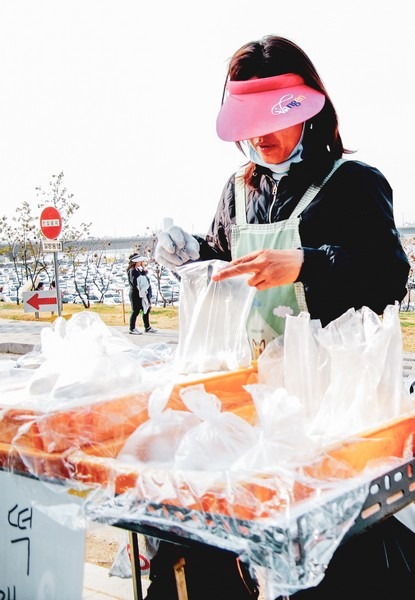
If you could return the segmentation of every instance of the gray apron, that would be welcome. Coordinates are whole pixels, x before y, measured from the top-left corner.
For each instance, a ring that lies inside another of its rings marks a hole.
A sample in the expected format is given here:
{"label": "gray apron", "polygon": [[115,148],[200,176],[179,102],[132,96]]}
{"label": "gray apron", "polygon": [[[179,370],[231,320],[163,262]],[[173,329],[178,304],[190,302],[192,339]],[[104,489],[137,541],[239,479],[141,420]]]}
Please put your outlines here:
{"label": "gray apron", "polygon": [[[248,224],[246,218],[246,190],[243,178],[245,169],[241,169],[235,176],[235,202],[236,220],[231,232],[232,240],[232,259],[238,258],[259,249],[288,249],[301,247],[301,241],[299,231],[299,216],[311,202],[338,167],[343,163],[345,159],[338,159],[332,169],[320,186],[311,185],[304,194],[288,219],[274,223],[254,224]],[[252,352],[253,359],[257,359],[269,342],[284,333],[286,315],[297,315],[302,311],[307,311],[304,289],[302,283],[294,283],[256,292],[250,313],[247,320],[247,333]]]}

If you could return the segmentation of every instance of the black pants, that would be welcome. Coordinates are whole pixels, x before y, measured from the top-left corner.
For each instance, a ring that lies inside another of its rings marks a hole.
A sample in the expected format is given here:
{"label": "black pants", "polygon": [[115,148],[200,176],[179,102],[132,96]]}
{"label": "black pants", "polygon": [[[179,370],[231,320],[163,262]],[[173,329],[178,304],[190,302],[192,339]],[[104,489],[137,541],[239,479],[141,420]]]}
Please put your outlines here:
{"label": "black pants", "polygon": [[258,589],[250,577],[245,567],[237,558],[235,554],[211,547],[194,547],[188,548],[161,541],[158,552],[151,562],[150,573],[151,584],[147,592],[146,600],[178,600],[174,567],[179,558],[185,558],[185,572],[186,584],[189,600],[254,600],[258,598]]}
{"label": "black pants", "polygon": [[299,592],[291,597],[294,600],[415,600],[415,534],[393,517],[391,517],[343,544],[336,551],[329,565],[324,578],[318,586]]}
{"label": "black pants", "polygon": [[[326,571],[325,577],[318,586],[290,595],[290,600],[415,600],[415,535],[395,518],[389,518],[340,546],[335,553]],[[165,542],[161,542],[159,552],[151,563],[150,578],[152,582],[148,591],[148,600],[177,600],[177,594],[173,566],[180,556],[184,556],[186,562],[185,571],[189,600],[247,600],[259,597],[255,584],[245,570],[243,579],[240,575],[235,555],[225,551],[209,547],[184,549]]]}
{"label": "black pants", "polygon": [[149,317],[151,309],[149,307],[148,312],[144,313],[143,308],[142,301],[138,293],[134,293],[130,291],[130,294],[129,294],[132,312],[131,311],[129,327],[130,331],[134,330],[136,326],[136,321],[138,316],[141,311],[143,312],[142,316],[143,320],[144,327],[146,330],[150,328]]}

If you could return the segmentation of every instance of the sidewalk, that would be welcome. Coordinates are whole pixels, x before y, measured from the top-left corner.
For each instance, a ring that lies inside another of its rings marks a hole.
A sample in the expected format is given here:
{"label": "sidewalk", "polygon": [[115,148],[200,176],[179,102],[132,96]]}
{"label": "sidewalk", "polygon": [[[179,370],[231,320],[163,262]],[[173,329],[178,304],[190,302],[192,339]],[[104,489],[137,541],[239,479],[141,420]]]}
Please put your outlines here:
{"label": "sidewalk", "polygon": [[[109,570],[105,568],[93,564],[85,563],[83,593],[82,600],[135,600],[133,586],[133,578],[125,579],[113,576],[109,577]],[[142,587],[144,599],[146,591],[146,581],[149,585],[149,580],[142,579]]]}
{"label": "sidewalk", "polygon": [[[83,593],[82,600],[135,600],[132,578],[124,579],[114,576],[109,576],[109,569],[85,562]],[[52,326],[50,323],[4,319],[0,318],[0,359],[16,358],[16,355],[21,355],[32,351],[41,341],[41,332],[43,328]],[[154,334],[129,335],[127,325],[125,326],[113,326],[126,336],[129,341],[141,347],[156,343],[164,343],[177,345],[179,337],[179,330],[159,330]],[[146,589],[149,584],[148,578],[142,578],[142,586],[144,598],[146,593]],[[108,526],[108,534],[110,538],[112,528]]]}

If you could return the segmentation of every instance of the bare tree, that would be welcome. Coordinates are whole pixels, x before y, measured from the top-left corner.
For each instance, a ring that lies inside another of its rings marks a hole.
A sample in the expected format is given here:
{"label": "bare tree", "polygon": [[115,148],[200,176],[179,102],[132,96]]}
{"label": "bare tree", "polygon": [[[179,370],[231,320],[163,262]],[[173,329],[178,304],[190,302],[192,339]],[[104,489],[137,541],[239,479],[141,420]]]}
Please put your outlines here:
{"label": "bare tree", "polygon": [[[38,208],[42,209],[46,206],[53,206],[59,211],[62,222],[62,232],[60,238],[63,245],[63,253],[65,260],[69,262],[71,273],[77,293],[87,309],[90,305],[90,297],[92,293],[91,280],[101,291],[101,297],[107,289],[99,279],[99,264],[105,253],[106,248],[100,240],[93,240],[90,236],[91,223],[83,223],[78,227],[73,226],[71,222],[72,218],[79,209],[79,205],[73,201],[73,196],[64,185],[64,173],[60,171],[59,175],[53,175],[47,190],[40,187],[35,188],[38,199]],[[43,253],[42,236],[38,219],[33,216],[29,203],[25,201],[16,209],[16,213],[11,219],[11,224],[6,216],[0,217],[0,240],[6,243],[6,251],[10,256],[17,278],[17,298],[19,303],[19,290],[27,290],[34,289],[42,272],[46,274],[49,281],[54,279],[51,263],[48,259],[50,255]],[[84,263],[86,263],[88,271],[84,278]]]}
{"label": "bare tree", "polygon": [[36,194],[38,198],[38,208],[41,209],[47,206],[53,206],[59,211],[62,222],[62,232],[60,238],[62,241],[78,239],[80,233],[84,234],[90,231],[91,223],[82,223],[79,229],[74,228],[71,224],[71,219],[79,209],[79,205],[73,201],[74,193],[69,193],[64,184],[64,172],[61,172],[57,175],[52,175],[52,179],[49,182],[49,189],[45,190],[39,186],[35,188]]}
{"label": "bare tree", "polygon": [[108,242],[103,242],[90,236],[91,223],[82,222],[79,228],[71,227],[71,219],[80,207],[73,199],[73,194],[69,193],[63,182],[64,173],[62,172],[57,175],[53,175],[47,192],[40,187],[35,188],[40,199],[39,208],[51,204],[58,209],[62,220],[62,233],[61,237],[65,259],[71,264],[70,268],[77,296],[85,307],[89,309],[92,297],[95,291],[101,301],[111,281],[102,275],[101,265],[107,260],[106,253]]}
{"label": "bare tree", "polygon": [[11,219],[11,224],[4,215],[0,220],[0,239],[6,242],[6,251],[9,255],[13,265],[13,269],[16,275],[17,285],[17,303],[19,303],[19,290],[22,289],[30,290],[35,288],[41,273],[45,273],[50,278],[48,272],[48,264],[42,249],[40,241],[39,229],[36,225],[36,221],[32,214],[30,206],[25,200],[20,207],[16,207],[16,213]]}
{"label": "bare tree", "polygon": [[91,238],[87,238],[82,237],[77,240],[66,242],[65,249],[66,258],[70,265],[71,274],[73,279],[77,296],[83,304],[85,308],[89,308],[91,304],[91,298],[96,294],[100,303],[103,301],[104,295],[109,289],[115,261],[108,259],[107,253],[108,241],[105,246],[102,241]]}

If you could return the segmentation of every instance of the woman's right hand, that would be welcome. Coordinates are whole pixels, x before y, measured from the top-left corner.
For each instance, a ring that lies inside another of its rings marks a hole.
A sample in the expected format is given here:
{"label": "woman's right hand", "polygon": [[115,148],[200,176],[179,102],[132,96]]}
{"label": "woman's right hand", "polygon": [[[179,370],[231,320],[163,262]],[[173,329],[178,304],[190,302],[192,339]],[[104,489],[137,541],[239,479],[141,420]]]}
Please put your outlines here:
{"label": "woman's right hand", "polygon": [[174,272],[179,267],[191,260],[196,260],[200,257],[199,248],[199,242],[192,236],[179,227],[173,226],[166,231],[158,234],[154,257],[157,262]]}
{"label": "woman's right hand", "polygon": [[303,251],[300,249],[283,249],[279,250],[269,249],[264,250],[258,250],[232,261],[226,266],[222,268],[212,275],[212,281],[221,281],[228,278],[242,274],[251,274],[251,277],[246,281],[249,285],[254,287],[259,290],[263,290],[273,287],[290,284],[296,281],[300,273],[301,267],[303,263]]}

